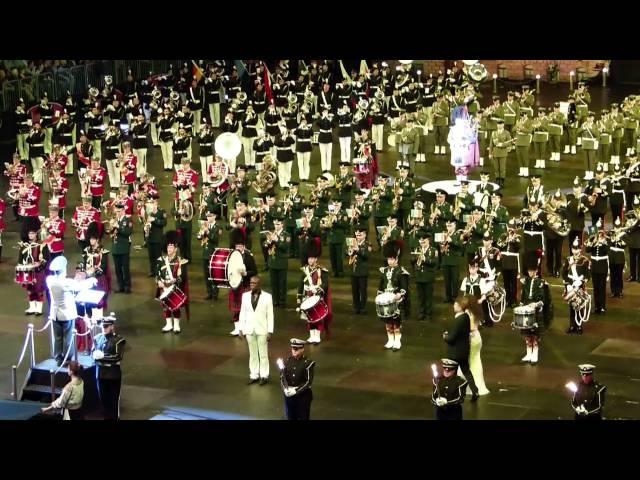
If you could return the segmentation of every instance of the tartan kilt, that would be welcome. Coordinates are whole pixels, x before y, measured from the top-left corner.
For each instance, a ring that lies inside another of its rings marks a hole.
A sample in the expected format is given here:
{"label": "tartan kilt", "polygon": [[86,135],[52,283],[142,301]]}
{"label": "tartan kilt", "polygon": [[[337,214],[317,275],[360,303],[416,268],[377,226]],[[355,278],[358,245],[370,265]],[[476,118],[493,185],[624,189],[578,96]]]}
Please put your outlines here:
{"label": "tartan kilt", "polygon": [[242,299],[242,295],[246,292],[250,290],[249,286],[240,285],[237,289],[230,289],[228,297],[228,307],[231,313],[235,314],[239,313],[241,309]]}

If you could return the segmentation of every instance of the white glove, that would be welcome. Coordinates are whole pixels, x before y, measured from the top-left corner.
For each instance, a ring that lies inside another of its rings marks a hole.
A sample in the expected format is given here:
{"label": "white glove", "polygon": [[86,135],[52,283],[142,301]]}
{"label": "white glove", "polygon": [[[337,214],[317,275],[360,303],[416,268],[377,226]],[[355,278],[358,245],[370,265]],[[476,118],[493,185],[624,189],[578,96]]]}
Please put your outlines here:
{"label": "white glove", "polygon": [[103,351],[97,350],[95,350],[92,355],[95,361],[96,360],[100,360],[104,358],[104,354]]}
{"label": "white glove", "polygon": [[436,402],[437,405],[440,406],[446,405],[448,403],[447,399],[442,397],[438,397],[435,402]]}
{"label": "white glove", "polygon": [[288,397],[290,397],[295,395],[297,390],[297,387],[287,387],[285,390],[285,395]]}

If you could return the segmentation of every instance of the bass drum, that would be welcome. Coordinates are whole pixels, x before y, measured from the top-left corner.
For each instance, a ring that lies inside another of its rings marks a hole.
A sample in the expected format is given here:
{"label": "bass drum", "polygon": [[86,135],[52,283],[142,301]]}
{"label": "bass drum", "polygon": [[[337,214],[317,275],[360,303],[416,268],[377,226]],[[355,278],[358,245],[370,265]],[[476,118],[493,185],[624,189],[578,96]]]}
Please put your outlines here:
{"label": "bass drum", "polygon": [[388,136],[387,141],[388,145],[394,147],[396,146],[396,133],[392,133]]}
{"label": "bass drum", "polygon": [[239,287],[242,281],[242,272],[245,268],[242,255],[239,251],[225,248],[219,248],[215,250],[210,258],[209,267],[209,280],[213,281],[219,288],[230,288],[235,289]]}

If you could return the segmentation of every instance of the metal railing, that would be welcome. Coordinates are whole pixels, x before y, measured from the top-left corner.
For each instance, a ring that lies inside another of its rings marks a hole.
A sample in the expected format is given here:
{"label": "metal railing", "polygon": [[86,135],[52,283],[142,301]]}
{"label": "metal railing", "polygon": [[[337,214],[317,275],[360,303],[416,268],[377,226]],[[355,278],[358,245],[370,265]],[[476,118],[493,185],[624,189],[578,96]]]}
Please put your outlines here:
{"label": "metal railing", "polygon": [[42,95],[46,92],[51,101],[57,101],[63,99],[68,91],[75,97],[79,97],[85,94],[90,85],[102,89],[104,85],[104,75],[112,75],[114,85],[119,85],[126,81],[128,70],[130,69],[134,78],[138,81],[149,77],[150,73],[155,74],[167,72],[170,65],[178,67],[182,64],[183,60],[104,60],[65,68],[60,68],[54,72],[41,73],[22,79],[9,80],[2,84],[0,95],[0,112],[13,111],[19,98],[23,98],[28,105],[38,103]]}
{"label": "metal railing", "polygon": [[[50,355],[54,359],[55,349],[53,324],[53,320],[48,320],[46,324],[40,330],[34,329],[34,324],[28,324],[27,331],[23,345],[23,347],[16,364],[12,366],[12,391],[11,396],[14,400],[18,400],[21,396],[19,391],[18,393],[17,371],[25,358],[27,350],[29,353],[29,363],[30,369],[34,368],[36,364],[34,333],[40,333],[48,329],[50,340]],[[76,343],[77,337],[86,336],[90,334],[96,335],[94,329],[98,327],[92,323],[90,328],[80,335],[75,327],[75,322],[68,348],[61,363],[56,370],[49,370],[51,381],[51,401],[55,401],[55,375],[60,371],[70,358],[73,352],[74,361],[78,362],[78,351]]]}

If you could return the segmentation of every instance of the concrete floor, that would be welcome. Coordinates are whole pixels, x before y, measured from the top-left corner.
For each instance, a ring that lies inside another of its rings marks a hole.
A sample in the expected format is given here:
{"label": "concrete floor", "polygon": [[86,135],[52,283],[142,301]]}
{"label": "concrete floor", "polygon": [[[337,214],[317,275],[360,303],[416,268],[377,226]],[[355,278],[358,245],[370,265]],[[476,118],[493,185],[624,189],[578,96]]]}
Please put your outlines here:
{"label": "concrete floor", "polygon": [[[118,331],[129,341],[123,365],[124,377],[121,409],[122,419],[148,419],[170,408],[196,408],[214,412],[212,416],[234,415],[262,419],[283,419],[282,397],[275,372],[268,386],[248,385],[248,352],[245,342],[227,335],[231,328],[226,291],[222,291],[218,301],[206,301],[201,269],[201,253],[194,239],[194,266],[190,269],[191,317],[180,336],[160,334],[162,322],[160,305],[154,300],[155,284],[147,276],[147,252],[132,248],[133,294],[112,294],[109,309],[118,313]],[[640,419],[640,284],[625,284],[625,299],[608,300],[606,316],[593,316],[582,337],[564,335],[569,311],[558,286],[552,289],[556,311],[555,321],[543,340],[538,366],[520,365],[524,345],[518,331],[512,331],[510,310],[496,328],[482,330],[484,375],[490,394],[464,406],[465,419],[565,419],[573,417],[564,383],[577,377],[577,364],[587,362],[597,365],[597,379],[608,386],[605,416],[611,419]],[[432,419],[434,414],[429,401],[431,379],[429,365],[443,356],[445,350],[441,335],[452,319],[452,306],[442,304],[444,290],[440,277],[435,287],[435,322],[406,321],[403,332],[403,348],[395,353],[382,349],[387,338],[371,304],[369,317],[352,317],[350,283],[348,278],[331,279],[334,299],[334,336],[319,346],[309,346],[307,354],[317,362],[312,409],[313,419]],[[40,326],[44,321],[23,315],[27,296],[13,281],[18,227],[8,211],[0,278],[0,350],[0,398],[9,398],[11,390],[10,365],[17,361],[29,320]],[[271,363],[288,352],[288,339],[293,336],[306,338],[306,327],[294,312],[296,287],[299,280],[298,261],[289,261],[289,309],[276,311],[275,334],[270,345]],[[546,189],[569,188],[574,177],[584,168],[580,155],[563,157],[561,163],[549,163],[542,179]],[[517,168],[515,157],[508,162],[509,176],[502,201],[516,217],[527,181],[516,176]],[[428,155],[428,164],[416,166],[416,183],[451,178],[452,170],[446,157]],[[167,209],[172,198],[171,175],[162,171],[160,149],[151,150],[147,161],[163,190],[161,205]],[[592,88],[593,110],[622,98],[631,91]],[[568,86],[543,86],[540,104],[545,106],[566,98]],[[381,155],[381,170],[393,174],[397,152],[389,147]],[[370,298],[372,303],[378,280],[379,252],[371,263]],[[80,255],[72,233],[67,235],[67,254],[72,264]],[[47,338],[40,334],[36,340],[38,361],[48,354]],[[312,179],[319,173],[319,154],[316,148],[312,155]],[[264,264],[256,239],[253,248],[260,270]],[[141,245],[142,231],[136,223],[133,245]],[[78,198],[78,182],[74,177],[69,198]],[[270,291],[268,274],[263,275],[264,288]],[[492,93],[489,86],[482,104],[488,103]],[[11,147],[3,147],[4,158],[10,158]],[[339,145],[334,144],[334,161],[339,157]],[[326,248],[321,263],[329,266]],[[552,278],[549,283],[559,286],[559,279]],[[301,193],[308,195],[308,187],[304,186]],[[297,179],[297,165],[292,176]]]}

